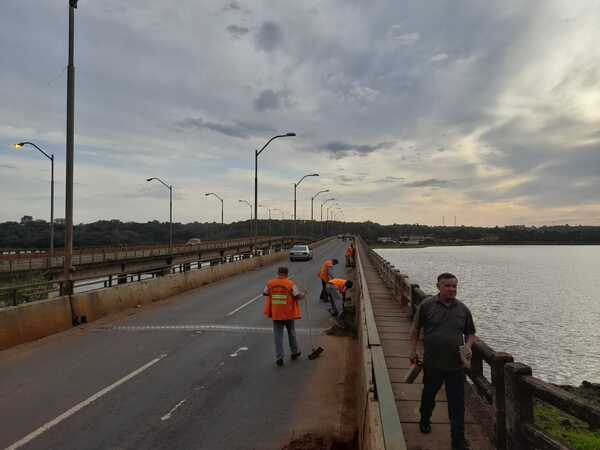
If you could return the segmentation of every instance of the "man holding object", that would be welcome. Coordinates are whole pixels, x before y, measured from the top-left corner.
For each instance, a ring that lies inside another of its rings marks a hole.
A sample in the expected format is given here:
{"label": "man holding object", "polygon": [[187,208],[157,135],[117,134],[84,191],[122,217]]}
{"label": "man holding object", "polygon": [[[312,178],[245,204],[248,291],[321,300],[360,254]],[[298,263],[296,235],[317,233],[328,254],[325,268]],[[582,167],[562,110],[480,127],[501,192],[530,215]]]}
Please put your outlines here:
{"label": "man holding object", "polygon": [[473,319],[469,308],[456,298],[457,288],[457,277],[450,273],[441,273],[437,280],[438,294],[423,301],[419,307],[413,321],[413,327],[411,333],[411,363],[418,363],[420,359],[417,353],[417,344],[421,328],[424,332],[423,386],[420,410],[420,430],[423,434],[432,432],[430,420],[435,406],[435,397],[444,382],[448,401],[448,413],[451,425],[452,450],[468,450],[470,447],[464,436],[464,389],[465,375],[458,348],[464,344],[469,348],[477,341]]}

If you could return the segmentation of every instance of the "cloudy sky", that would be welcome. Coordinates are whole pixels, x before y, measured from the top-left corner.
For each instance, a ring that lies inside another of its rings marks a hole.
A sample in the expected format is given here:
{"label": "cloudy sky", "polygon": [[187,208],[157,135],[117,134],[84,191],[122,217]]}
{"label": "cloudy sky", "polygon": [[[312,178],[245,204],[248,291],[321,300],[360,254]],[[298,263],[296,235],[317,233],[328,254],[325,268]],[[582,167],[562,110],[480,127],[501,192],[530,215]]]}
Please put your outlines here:
{"label": "cloudy sky", "polygon": [[[306,174],[318,172],[321,176],[305,179],[298,189],[298,216],[310,218],[310,197],[320,190],[330,189],[346,220],[430,224],[454,224],[485,225],[564,223],[600,224],[600,4],[594,0],[505,0],[497,2],[474,0],[360,0],[249,1],[80,0],[76,15],[75,223],[115,218],[127,221],[168,220],[168,191],[159,184],[144,181],[153,175],[175,185],[174,219],[183,222],[220,220],[219,201],[203,194],[212,191],[225,198],[225,221],[248,218],[249,208],[237,200],[253,201],[253,152],[274,135],[292,130],[298,137],[274,140],[259,158],[259,203],[292,214],[293,184]],[[11,144],[29,139],[56,156],[56,217],[64,217],[66,85],[68,0],[1,0],[0,12],[0,221],[17,220],[24,214],[48,218],[50,162],[30,147],[16,152]],[[316,199],[316,212],[328,193]]]}

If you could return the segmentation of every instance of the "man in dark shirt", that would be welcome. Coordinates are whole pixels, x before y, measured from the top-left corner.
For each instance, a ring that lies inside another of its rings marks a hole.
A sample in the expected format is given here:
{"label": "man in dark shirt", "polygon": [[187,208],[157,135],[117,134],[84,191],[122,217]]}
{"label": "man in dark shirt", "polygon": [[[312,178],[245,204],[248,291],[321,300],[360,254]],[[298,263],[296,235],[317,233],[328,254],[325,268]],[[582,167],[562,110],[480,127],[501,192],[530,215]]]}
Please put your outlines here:
{"label": "man in dark shirt", "polygon": [[438,294],[422,302],[415,316],[411,336],[411,362],[418,362],[417,346],[420,330],[424,330],[423,388],[420,411],[420,430],[424,433],[431,433],[430,419],[435,405],[435,397],[444,382],[448,401],[448,412],[451,424],[452,450],[464,450],[470,448],[464,436],[464,388],[465,376],[459,354],[458,347],[464,343],[469,347],[477,340],[474,323],[470,310],[463,303],[456,299],[457,279],[452,273],[442,273],[437,280]]}

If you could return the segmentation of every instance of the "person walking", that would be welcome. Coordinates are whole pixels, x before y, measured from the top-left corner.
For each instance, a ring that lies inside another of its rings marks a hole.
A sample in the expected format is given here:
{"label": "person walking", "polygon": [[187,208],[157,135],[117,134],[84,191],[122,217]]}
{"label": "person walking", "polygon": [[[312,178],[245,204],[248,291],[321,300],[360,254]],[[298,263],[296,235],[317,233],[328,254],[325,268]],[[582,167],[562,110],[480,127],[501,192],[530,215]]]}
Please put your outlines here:
{"label": "person walking", "polygon": [[355,250],[352,243],[347,249],[345,254],[346,260],[346,267],[354,267],[354,252]]}
{"label": "person walking", "polygon": [[431,418],[435,405],[435,397],[442,384],[445,384],[449,416],[451,427],[451,441],[453,450],[467,450],[471,448],[464,435],[464,391],[465,375],[458,348],[465,343],[469,349],[477,340],[475,327],[471,312],[467,306],[456,298],[458,280],[452,273],[441,273],[437,279],[438,294],[422,302],[414,318],[411,333],[411,350],[410,359],[412,363],[419,363],[420,359],[416,349],[421,328],[424,332],[423,384],[420,409],[420,432],[431,433]]}
{"label": "person walking", "polygon": [[264,309],[264,315],[273,320],[273,325],[275,348],[276,364],[283,367],[284,361],[284,349],[283,340],[284,328],[287,329],[288,338],[291,354],[291,359],[296,360],[301,354],[297,342],[295,331],[294,321],[301,319],[301,309],[298,301],[305,297],[305,292],[300,292],[294,281],[288,278],[288,267],[279,267],[277,273],[277,277],[269,281],[265,287],[263,294],[266,298]]}
{"label": "person walking", "polygon": [[353,284],[352,280],[347,280],[339,278],[335,278],[328,281],[326,288],[326,292],[328,296],[331,306],[330,313],[339,321],[343,317],[344,309],[344,305],[346,297],[346,293],[348,289],[352,288]]}
{"label": "person walking", "polygon": [[328,301],[328,297],[326,291],[327,284],[329,280],[333,279],[333,266],[338,264],[338,259],[329,259],[324,262],[322,266],[318,275],[321,280],[322,284],[322,290],[320,296],[321,301],[326,302]]}

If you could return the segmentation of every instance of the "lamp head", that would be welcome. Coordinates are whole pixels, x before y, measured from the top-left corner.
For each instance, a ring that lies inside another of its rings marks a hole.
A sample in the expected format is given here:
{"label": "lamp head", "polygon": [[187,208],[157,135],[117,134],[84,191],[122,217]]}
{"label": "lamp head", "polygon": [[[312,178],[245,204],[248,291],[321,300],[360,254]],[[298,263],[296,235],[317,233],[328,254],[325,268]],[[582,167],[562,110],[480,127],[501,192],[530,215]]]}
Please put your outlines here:
{"label": "lamp head", "polygon": [[147,181],[148,182],[152,181],[154,178],[148,178]]}
{"label": "lamp head", "polygon": [[319,174],[317,173],[308,175],[309,176],[319,176]]}
{"label": "lamp head", "polygon": [[23,148],[22,147],[26,144],[22,142],[20,143],[13,144],[15,145],[13,146],[17,149]]}
{"label": "lamp head", "polygon": [[294,132],[287,132],[285,136],[291,137],[295,137],[296,135],[296,133]]}

